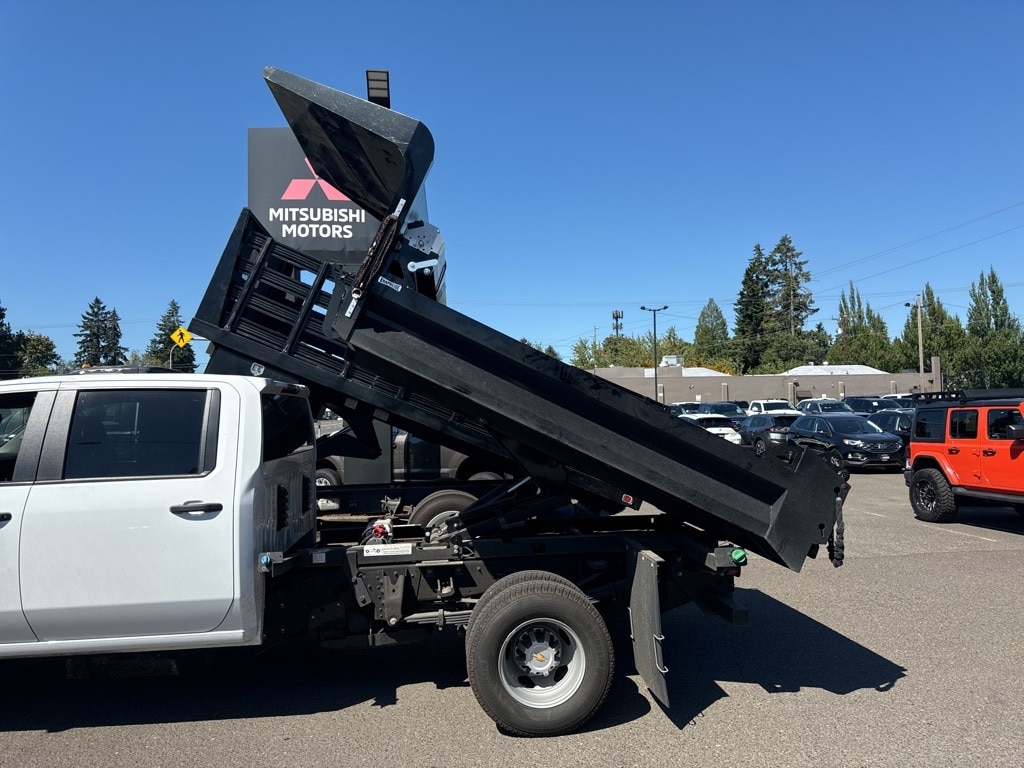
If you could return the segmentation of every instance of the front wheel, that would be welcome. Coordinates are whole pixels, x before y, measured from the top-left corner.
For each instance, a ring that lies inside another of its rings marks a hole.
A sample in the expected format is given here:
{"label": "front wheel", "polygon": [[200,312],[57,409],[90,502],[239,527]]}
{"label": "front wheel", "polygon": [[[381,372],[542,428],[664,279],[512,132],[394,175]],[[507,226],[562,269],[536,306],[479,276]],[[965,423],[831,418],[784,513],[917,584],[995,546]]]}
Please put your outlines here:
{"label": "front wheel", "polygon": [[525,736],[552,736],[568,733],[582,726],[605,701],[613,679],[614,653],[607,625],[585,595],[574,585],[539,574],[537,579],[502,585],[498,591],[475,609],[466,639],[468,675],[474,694],[483,709],[505,732]]}
{"label": "front wheel", "polygon": [[337,486],[341,484],[341,478],[337,471],[331,468],[317,468],[315,474],[315,485],[318,487]]}
{"label": "front wheel", "polygon": [[759,456],[763,455],[766,451],[766,446],[764,440],[760,438],[755,438],[753,442],[753,449],[755,454]]}
{"label": "front wheel", "polygon": [[956,499],[943,473],[935,468],[924,468],[913,473],[909,490],[911,504],[917,518],[927,522],[945,523],[954,521],[957,511]]}

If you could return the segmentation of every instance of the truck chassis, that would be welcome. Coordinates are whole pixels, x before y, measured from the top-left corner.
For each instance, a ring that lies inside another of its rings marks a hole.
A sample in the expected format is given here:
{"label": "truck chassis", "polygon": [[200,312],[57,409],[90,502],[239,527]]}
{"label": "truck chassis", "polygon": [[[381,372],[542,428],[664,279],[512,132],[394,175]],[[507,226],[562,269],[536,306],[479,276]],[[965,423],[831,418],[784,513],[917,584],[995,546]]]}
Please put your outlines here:
{"label": "truck chassis", "polygon": [[[406,514],[379,489],[327,489],[345,514],[320,521],[316,542],[290,552],[262,552],[259,567],[267,576],[263,638],[266,644],[313,631],[327,647],[383,645],[410,640],[448,624],[466,631],[468,677],[479,703],[502,729],[521,735],[556,735],[580,727],[601,705],[612,683],[614,657],[608,624],[627,623],[638,671],[657,698],[668,706],[660,614],[688,602],[735,625],[747,624],[747,611],[733,600],[734,583],[751,552],[796,571],[824,545],[835,565],[842,562],[841,508],[849,486],[817,457],[791,446],[760,458],[678,419],[662,405],[548,357],[445,306],[436,299],[444,261],[441,235],[427,223],[406,218],[433,159],[433,139],[421,122],[270,67],[263,74],[316,173],[383,222],[366,259],[356,274],[275,242],[249,211],[243,211],[190,329],[211,341],[209,373],[259,373],[309,386],[313,408],[330,407],[353,427],[333,449],[368,458],[381,452],[372,422],[383,421],[423,437],[501,463],[511,480],[434,493],[429,514]],[[639,511],[644,500],[658,511]]]}

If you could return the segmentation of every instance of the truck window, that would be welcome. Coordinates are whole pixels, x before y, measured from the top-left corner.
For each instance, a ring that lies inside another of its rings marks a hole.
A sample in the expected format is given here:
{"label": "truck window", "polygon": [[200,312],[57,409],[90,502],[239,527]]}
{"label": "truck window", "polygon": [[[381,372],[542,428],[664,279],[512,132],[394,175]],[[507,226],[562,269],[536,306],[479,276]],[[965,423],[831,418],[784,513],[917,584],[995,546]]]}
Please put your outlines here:
{"label": "truck window", "polygon": [[1007,427],[1011,425],[1024,425],[1024,418],[1019,410],[1015,408],[991,408],[988,413],[988,435],[990,439],[1004,440],[1008,439],[1007,434]]}
{"label": "truck window", "polygon": [[11,482],[15,466],[28,420],[35,397],[35,393],[17,393],[0,396],[0,482]]}
{"label": "truck window", "polygon": [[271,461],[305,450],[311,450],[315,442],[315,436],[311,413],[308,402],[305,398],[292,395],[276,394],[264,394],[262,398],[263,432],[263,461]]}
{"label": "truck window", "polygon": [[949,437],[952,439],[976,439],[978,434],[978,411],[974,409],[966,410],[955,410],[951,412],[950,417]]}
{"label": "truck window", "polygon": [[914,434],[914,439],[927,440],[934,440],[939,441],[944,439],[945,423],[946,410],[919,410],[916,416],[916,420]]}
{"label": "truck window", "polygon": [[204,390],[123,390],[83,391],[77,396],[68,439],[64,475],[65,479],[156,476],[198,474],[203,466],[202,446],[208,392]]}

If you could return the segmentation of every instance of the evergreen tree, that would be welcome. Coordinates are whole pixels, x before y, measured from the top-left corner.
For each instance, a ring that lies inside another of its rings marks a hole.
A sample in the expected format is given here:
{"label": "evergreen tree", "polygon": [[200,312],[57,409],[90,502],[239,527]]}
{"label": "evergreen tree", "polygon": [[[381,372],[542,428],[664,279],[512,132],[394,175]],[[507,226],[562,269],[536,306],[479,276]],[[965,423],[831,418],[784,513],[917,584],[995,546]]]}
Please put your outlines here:
{"label": "evergreen tree", "polygon": [[885,371],[893,371],[899,367],[884,319],[870,307],[870,303],[865,305],[851,280],[848,299],[845,290],[841,295],[838,309],[839,313],[839,332],[835,341],[828,350],[827,359],[833,363],[850,363],[870,366]]}
{"label": "evergreen tree", "polygon": [[732,353],[744,372],[759,366],[766,343],[764,338],[765,320],[769,313],[771,280],[768,260],[759,243],[755,244],[753,254],[743,275],[741,286],[734,308],[734,343]]}
{"label": "evergreen tree", "polygon": [[55,343],[47,336],[29,331],[24,336],[21,347],[21,376],[39,376],[55,374],[60,371],[62,364],[61,357],[57,354]]}
{"label": "evergreen tree", "polygon": [[[945,382],[934,381],[931,388],[963,386],[957,383],[962,378],[956,364],[966,342],[966,335],[958,316],[949,314],[930,286],[926,283],[921,299],[921,323],[924,357],[924,372],[931,372],[931,357],[938,356],[942,363]],[[902,335],[895,344],[896,359],[902,369],[918,370],[918,325],[916,304],[910,306]]]}
{"label": "evergreen tree", "polygon": [[1003,287],[992,267],[987,275],[982,272],[977,283],[973,283],[970,290],[971,304],[967,313],[966,342],[953,364],[956,381],[950,383],[969,388],[1016,387],[1024,386],[1024,352],[1021,347],[1024,337],[1019,319],[1010,313]]}
{"label": "evergreen tree", "polygon": [[0,379],[18,378],[22,363],[20,355],[20,348],[22,340],[21,334],[13,332],[10,325],[6,320],[6,308],[0,305]]}
{"label": "evergreen tree", "polygon": [[806,268],[807,260],[801,259],[802,253],[797,251],[788,235],[783,235],[767,258],[771,307],[766,319],[766,330],[773,332],[780,332],[795,336],[802,332],[809,317],[818,311],[813,305],[812,294],[805,287],[812,277]]}
{"label": "evergreen tree", "polygon": [[178,303],[172,299],[169,303],[167,309],[158,321],[156,330],[141,358],[141,363],[145,365],[168,367],[180,372],[195,373],[196,363],[194,349],[190,343],[179,349],[171,335],[183,324]]}
{"label": "evergreen tree", "polygon": [[706,361],[717,360],[724,355],[729,338],[728,325],[720,308],[712,297],[700,312],[694,332],[694,340],[692,348],[695,359],[692,364],[697,365],[705,365]]}
{"label": "evergreen tree", "polygon": [[78,350],[74,358],[75,365],[79,367],[86,365],[119,365],[124,363],[127,357],[127,350],[120,346],[121,334],[119,325],[120,319],[114,309],[108,310],[98,296],[90,304],[79,325],[80,332],[73,334],[78,340]]}

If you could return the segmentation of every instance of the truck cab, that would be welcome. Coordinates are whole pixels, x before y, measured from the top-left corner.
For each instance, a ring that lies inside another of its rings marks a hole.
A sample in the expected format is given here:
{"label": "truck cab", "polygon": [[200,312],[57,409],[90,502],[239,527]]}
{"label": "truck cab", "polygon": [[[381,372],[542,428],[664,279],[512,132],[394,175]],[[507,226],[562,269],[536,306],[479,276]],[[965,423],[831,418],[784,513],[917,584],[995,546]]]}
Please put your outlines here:
{"label": "truck cab", "polygon": [[255,568],[258,552],[287,550],[312,535],[315,526],[313,426],[304,387],[245,377],[103,373],[0,382],[0,407],[5,424],[20,420],[24,428],[0,449],[0,657],[246,644],[260,642],[263,583]]}

